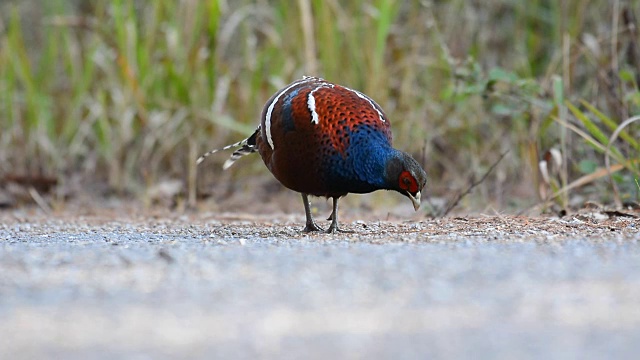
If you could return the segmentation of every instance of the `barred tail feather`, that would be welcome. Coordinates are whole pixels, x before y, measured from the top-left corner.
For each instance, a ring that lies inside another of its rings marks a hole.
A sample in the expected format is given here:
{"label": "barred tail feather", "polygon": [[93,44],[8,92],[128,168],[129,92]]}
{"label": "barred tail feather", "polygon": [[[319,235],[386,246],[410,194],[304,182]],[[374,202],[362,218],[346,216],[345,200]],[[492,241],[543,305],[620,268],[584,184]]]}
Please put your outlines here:
{"label": "barred tail feather", "polygon": [[225,170],[232,166],[237,160],[244,156],[257,151],[257,148],[253,145],[251,145],[245,144],[242,148],[238,149],[232,153],[231,157],[224,162],[223,166],[223,170]]}
{"label": "barred tail feather", "polygon": [[220,151],[228,150],[234,148],[239,148],[234,151],[229,159],[224,163],[223,168],[225,170],[229,168],[236,161],[243,156],[257,151],[256,142],[256,137],[259,133],[261,127],[258,127],[252,136],[239,142],[220,148],[211,150],[202,155],[197,159],[196,164],[202,163],[205,159],[211,155]]}
{"label": "barred tail feather", "polygon": [[215,153],[244,145],[243,143],[247,141],[246,140],[226,146],[222,148],[214,149],[211,150],[207,152],[202,155],[197,159],[196,164],[200,164],[201,163],[208,157],[214,154]]}

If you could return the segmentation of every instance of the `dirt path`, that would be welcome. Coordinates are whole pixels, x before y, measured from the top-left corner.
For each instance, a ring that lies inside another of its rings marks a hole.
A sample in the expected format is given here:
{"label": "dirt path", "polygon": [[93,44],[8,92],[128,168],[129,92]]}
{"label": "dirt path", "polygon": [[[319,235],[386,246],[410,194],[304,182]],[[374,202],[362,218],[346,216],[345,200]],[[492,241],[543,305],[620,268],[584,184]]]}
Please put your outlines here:
{"label": "dirt path", "polygon": [[0,211],[0,358],[221,358],[418,358],[434,357],[513,358],[634,358],[640,351],[640,220],[628,217],[610,217],[594,214],[562,218],[478,217],[399,222],[361,221],[344,224],[355,234],[300,234],[302,217],[198,213],[182,215],[114,210],[64,212],[47,217],[35,210]]}

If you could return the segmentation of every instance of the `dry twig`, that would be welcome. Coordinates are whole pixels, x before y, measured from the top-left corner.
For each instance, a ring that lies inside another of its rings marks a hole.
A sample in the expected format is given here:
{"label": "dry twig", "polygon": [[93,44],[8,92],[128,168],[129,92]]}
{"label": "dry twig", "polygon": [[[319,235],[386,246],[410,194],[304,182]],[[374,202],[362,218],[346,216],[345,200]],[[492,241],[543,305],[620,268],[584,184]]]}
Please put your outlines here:
{"label": "dry twig", "polygon": [[477,181],[472,179],[470,184],[465,191],[458,194],[449,204],[441,216],[445,216],[456,206],[457,206],[461,199],[467,195],[470,194],[474,187],[482,183],[506,155],[509,151],[507,150],[501,154],[497,161],[493,163],[484,175]]}

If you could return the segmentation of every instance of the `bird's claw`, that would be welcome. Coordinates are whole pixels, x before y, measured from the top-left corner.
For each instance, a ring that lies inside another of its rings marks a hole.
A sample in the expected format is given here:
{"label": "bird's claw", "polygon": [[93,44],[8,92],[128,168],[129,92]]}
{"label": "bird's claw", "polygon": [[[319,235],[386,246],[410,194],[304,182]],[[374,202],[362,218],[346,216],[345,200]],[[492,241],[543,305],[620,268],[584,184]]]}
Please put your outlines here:
{"label": "bird's claw", "polygon": [[325,230],[323,229],[313,222],[308,222],[303,230],[303,232],[309,233],[310,232],[321,232]]}
{"label": "bird's claw", "polygon": [[345,230],[341,228],[339,228],[337,224],[332,222],[332,223],[326,232],[327,234],[340,233],[355,233],[355,231],[349,230]]}

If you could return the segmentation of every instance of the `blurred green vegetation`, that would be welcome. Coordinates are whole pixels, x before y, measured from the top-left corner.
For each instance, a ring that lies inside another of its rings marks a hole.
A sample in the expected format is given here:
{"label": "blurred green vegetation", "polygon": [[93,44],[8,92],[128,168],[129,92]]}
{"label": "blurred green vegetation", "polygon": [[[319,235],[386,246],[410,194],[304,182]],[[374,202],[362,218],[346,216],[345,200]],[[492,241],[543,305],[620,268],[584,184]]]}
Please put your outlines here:
{"label": "blurred green vegetation", "polygon": [[[392,120],[395,146],[413,153],[430,174],[429,195],[446,196],[467,186],[507,150],[509,154],[464,204],[470,208],[522,209],[546,199],[563,207],[588,199],[605,202],[638,200],[640,125],[629,123],[609,147],[614,170],[615,192],[602,172],[607,143],[620,124],[640,112],[640,47],[639,8],[637,2],[623,1],[569,0],[405,1],[395,0],[201,1],[49,0],[9,1],[0,1],[0,174],[53,175],[63,183],[75,175],[85,182],[106,184],[113,191],[138,195],[149,185],[167,177],[183,179],[188,194],[216,182],[224,154],[203,165],[196,181],[195,158],[203,151],[242,139],[256,127],[264,103],[278,88],[303,75],[315,75],[361,90],[380,103]],[[258,160],[233,169],[240,174],[270,176]],[[561,155],[552,165],[548,151],[553,148]],[[573,181],[583,179],[580,188]]]}

